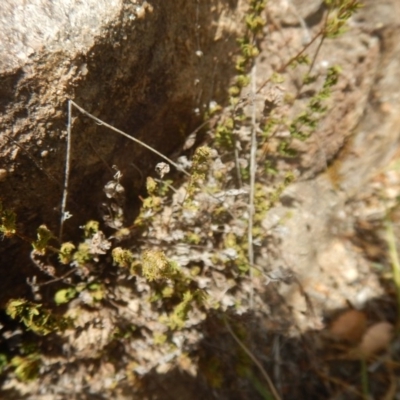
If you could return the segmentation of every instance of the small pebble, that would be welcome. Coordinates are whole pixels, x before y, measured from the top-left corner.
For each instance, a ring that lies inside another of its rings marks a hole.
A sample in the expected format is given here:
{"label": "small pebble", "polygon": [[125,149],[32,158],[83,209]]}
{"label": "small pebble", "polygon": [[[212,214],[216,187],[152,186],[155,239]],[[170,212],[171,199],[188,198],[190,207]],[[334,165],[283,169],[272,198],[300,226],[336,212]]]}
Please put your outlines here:
{"label": "small pebble", "polygon": [[48,156],[49,152],[46,150],[45,150],[41,152],[41,157],[44,158]]}

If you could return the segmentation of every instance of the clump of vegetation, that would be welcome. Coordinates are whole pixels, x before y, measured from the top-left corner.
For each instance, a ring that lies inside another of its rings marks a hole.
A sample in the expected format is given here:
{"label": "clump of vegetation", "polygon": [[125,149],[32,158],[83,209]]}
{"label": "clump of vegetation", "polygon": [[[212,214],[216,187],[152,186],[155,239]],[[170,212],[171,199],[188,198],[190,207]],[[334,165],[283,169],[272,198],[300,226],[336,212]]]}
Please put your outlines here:
{"label": "clump of vegetation", "polygon": [[[54,285],[53,302],[49,307],[23,299],[11,299],[7,306],[7,314],[38,335],[61,334],[70,326],[84,330],[93,322],[89,319],[80,325],[78,320],[57,317],[50,309],[54,306],[75,307],[83,314],[114,307],[118,309],[118,317],[129,322],[129,327],[119,327],[115,317],[101,321],[103,325],[112,324],[114,334],[102,343],[103,348],[110,347],[115,339],[129,345],[134,335],[143,353],[137,352],[127,375],[143,375],[164,363],[172,365],[183,354],[189,354],[202,339],[201,326],[210,315],[229,312],[231,316],[245,314],[254,307],[254,285],[256,280],[269,279],[268,271],[263,271],[254,261],[268,234],[262,225],[267,213],[279,200],[283,192],[300,174],[290,165],[281,161],[297,157],[296,140],[306,142],[314,133],[328,111],[332,90],[340,78],[340,66],[329,67],[323,78],[312,75],[315,59],[306,54],[308,45],[266,80],[262,86],[282,84],[288,67],[307,67],[301,88],[313,86],[313,95],[299,107],[301,87],[298,93],[287,94],[283,104],[269,93],[263,100],[264,108],[255,120],[256,92],[244,92],[253,79],[249,73],[260,51],[258,46],[265,23],[265,1],[251,0],[245,20],[246,32],[238,42],[237,75],[229,91],[229,104],[212,134],[213,143],[197,148],[191,160],[185,158],[180,162],[190,166],[187,180],[175,188],[173,181],[148,176],[146,180],[147,197],[141,199],[141,207],[135,220],[124,225],[122,201],[117,200],[125,193],[118,178],[106,184],[105,192],[117,214],[114,220],[90,221],[85,224],[81,241],[60,243],[46,226],[39,226],[36,240],[27,239],[16,230],[16,214],[0,206],[0,231],[6,238],[18,236],[31,242],[36,259],[41,257],[52,262],[44,268],[39,260],[35,262],[42,271],[50,272]],[[324,26],[313,40],[322,42],[341,33],[346,22],[360,5],[355,1],[326,1],[329,11]],[[11,361],[20,380],[34,379],[38,374],[40,357],[33,353],[14,357]],[[207,364],[209,379],[215,387],[221,386],[223,379],[220,360],[213,358]],[[248,373],[251,357],[241,348],[237,369]],[[132,231],[141,233],[137,241],[129,241]],[[33,293],[41,292],[41,285],[32,281]],[[0,355],[0,368],[7,363]],[[108,236],[106,226],[115,230]],[[245,331],[239,341],[246,342]],[[110,190],[119,187],[112,195]],[[286,136],[278,134],[288,132]]]}
{"label": "clump of vegetation", "polygon": [[42,305],[40,304],[30,302],[24,299],[13,299],[8,302],[6,308],[6,312],[12,319],[16,319],[23,323],[27,329],[31,330],[39,335],[47,335],[53,332],[61,331],[67,328],[69,324],[68,320],[64,318],[57,318],[48,310],[43,309]]}

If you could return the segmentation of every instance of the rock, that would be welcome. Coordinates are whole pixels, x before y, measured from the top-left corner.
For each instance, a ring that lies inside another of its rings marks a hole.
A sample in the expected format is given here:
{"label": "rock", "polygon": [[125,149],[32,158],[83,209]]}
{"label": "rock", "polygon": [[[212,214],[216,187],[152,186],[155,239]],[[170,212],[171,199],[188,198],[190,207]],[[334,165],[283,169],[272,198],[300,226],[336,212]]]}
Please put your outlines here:
{"label": "rock", "polygon": [[[235,30],[230,22],[235,18],[234,11],[227,2],[214,1],[207,5],[182,1],[123,2],[119,0],[107,1],[61,1],[56,5],[43,1],[2,1],[0,34],[2,38],[0,46],[0,108],[2,112],[0,121],[6,135],[0,142],[0,155],[6,166],[18,164],[12,183],[16,192],[4,194],[3,201],[11,207],[16,194],[21,204],[17,212],[22,213],[24,207],[36,208],[44,222],[56,229],[60,215],[52,210],[59,207],[64,172],[67,99],[72,99],[90,113],[168,154],[179,146],[200,120],[193,110],[199,108],[202,114],[211,99],[221,100],[233,69],[231,54],[239,28]],[[83,116],[73,109],[72,170],[68,209],[76,216],[75,227],[84,219],[95,217],[93,211],[100,200],[104,175],[109,176],[109,170],[102,160],[110,166],[117,165],[129,183],[132,199],[140,180],[138,169],[145,173],[156,165],[154,156],[146,150]],[[218,21],[217,14],[210,11],[211,6],[224,13],[226,20]],[[30,170],[30,178],[25,182],[20,181],[21,171]],[[46,148],[54,148],[54,153],[42,160]],[[218,29],[219,40],[215,41],[215,25]],[[12,160],[12,152],[17,149],[19,155]],[[133,161],[137,168],[130,166]]]}
{"label": "rock", "polygon": [[[35,238],[35,228],[44,222],[54,233],[59,231],[60,211],[66,156],[67,100],[71,99],[92,114],[168,155],[180,147],[189,133],[199,125],[201,116],[212,99],[223,104],[230,77],[234,74],[233,57],[241,24],[235,24],[240,3],[213,0],[207,3],[170,0],[136,1],[60,0],[55,4],[42,0],[3,0],[0,9],[0,122],[2,129],[0,140],[0,159],[5,170],[14,170],[0,196],[4,206],[15,210],[23,233]],[[143,178],[161,160],[142,147],[97,124],[73,108],[71,169],[67,209],[73,216],[64,226],[65,240],[80,234],[78,227],[90,219],[99,219],[98,205],[105,199],[102,188],[113,176],[112,166],[116,165],[123,175],[121,182],[126,189],[130,210],[125,216],[130,224]],[[16,286],[7,280],[3,284],[8,287]],[[8,269],[7,276],[11,280],[13,275]]]}

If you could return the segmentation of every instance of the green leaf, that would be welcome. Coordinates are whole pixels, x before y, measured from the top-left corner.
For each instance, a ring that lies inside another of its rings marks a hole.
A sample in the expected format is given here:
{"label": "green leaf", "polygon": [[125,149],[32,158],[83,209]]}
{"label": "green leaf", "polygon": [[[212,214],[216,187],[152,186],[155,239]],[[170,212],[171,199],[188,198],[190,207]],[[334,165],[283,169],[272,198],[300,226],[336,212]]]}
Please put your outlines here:
{"label": "green leaf", "polygon": [[56,292],[55,297],[54,295],[54,300],[57,305],[59,305],[67,303],[71,300],[76,297],[77,293],[76,289],[74,288],[70,288],[66,289],[62,289]]}
{"label": "green leaf", "polygon": [[47,245],[48,245],[49,240],[53,238],[54,236],[50,230],[48,229],[46,225],[41,225],[37,230],[37,240],[32,243],[32,245],[35,251],[41,254],[45,254]]}

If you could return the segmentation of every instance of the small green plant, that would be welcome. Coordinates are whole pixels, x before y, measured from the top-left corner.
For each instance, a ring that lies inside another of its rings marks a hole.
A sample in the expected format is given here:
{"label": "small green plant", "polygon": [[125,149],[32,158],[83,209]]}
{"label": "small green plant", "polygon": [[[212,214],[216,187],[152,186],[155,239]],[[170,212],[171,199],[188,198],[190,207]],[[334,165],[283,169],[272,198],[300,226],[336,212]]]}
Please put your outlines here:
{"label": "small green plant", "polygon": [[162,197],[159,196],[158,192],[160,187],[158,183],[152,178],[148,177],[146,181],[146,188],[149,195],[148,197],[142,200],[142,205],[139,216],[135,220],[133,225],[137,228],[144,228],[150,224],[154,215],[162,210]]}
{"label": "small green plant", "polygon": [[340,69],[338,66],[333,66],[328,69],[322,89],[315,94],[308,102],[305,111],[300,114],[290,123],[289,130],[291,137],[304,141],[315,131],[321,118],[325,115],[328,109],[324,103],[331,95],[331,88],[336,85],[339,79]]}
{"label": "small green plant", "polygon": [[54,299],[55,303],[58,305],[64,304],[69,302],[73,299],[78,295],[78,291],[77,289],[72,287],[73,288],[62,289],[56,292]]}
{"label": "small green plant", "polygon": [[131,251],[120,247],[115,247],[112,251],[112,256],[114,263],[115,264],[120,267],[125,268],[130,268],[132,265],[134,261],[134,257]]}
{"label": "small green plant", "polygon": [[88,284],[81,282],[74,287],[58,290],[54,296],[54,300],[57,305],[65,304],[69,302],[80,294],[84,292],[87,296],[84,297],[84,303],[92,305],[102,300],[105,296],[105,289],[103,285],[95,282]]}
{"label": "small green plant", "polygon": [[6,312],[11,318],[16,319],[23,323],[27,329],[31,330],[37,334],[43,336],[47,335],[53,332],[62,331],[70,325],[70,321],[68,319],[54,316],[50,311],[43,308],[41,304],[32,303],[24,299],[13,299],[8,302],[6,308]]}
{"label": "small green plant", "polygon": [[37,230],[37,240],[32,242],[33,249],[39,254],[43,255],[45,254],[48,247],[48,244],[50,240],[54,238],[53,234],[52,233],[45,225],[41,225]]}
{"label": "small green plant", "polygon": [[[0,233],[5,237],[18,236],[31,243],[35,254],[51,260],[63,269],[71,268],[68,272],[73,278],[56,291],[53,298],[56,305],[68,304],[74,298],[98,309],[106,305],[120,308],[117,295],[109,296],[108,282],[113,279],[123,282],[118,289],[130,292],[120,303],[128,304],[135,332],[139,336],[151,326],[154,330],[152,345],[159,346],[165,353],[176,348],[180,337],[193,330],[213,311],[241,313],[251,310],[253,302],[244,283],[251,286],[256,277],[251,274],[256,267],[254,254],[268,235],[262,225],[267,213],[279,200],[283,191],[295,180],[295,174],[287,165],[280,170],[278,161],[288,156],[294,161],[297,153],[293,145],[296,140],[307,141],[315,132],[328,110],[333,88],[340,78],[340,68],[335,66],[328,69],[324,78],[318,77],[313,73],[314,58],[307,54],[308,45],[274,72],[261,87],[255,89],[254,76],[249,74],[260,51],[259,44],[266,21],[264,14],[266,1],[250,0],[248,11],[244,19],[245,33],[238,41],[238,53],[235,65],[237,74],[228,90],[229,106],[212,133],[212,144],[198,148],[193,155],[189,172],[157,152],[186,176],[187,180],[176,189],[172,185],[173,181],[146,177],[147,198],[143,198],[138,217],[128,226],[123,226],[123,211],[118,202],[118,216],[109,227],[117,231],[107,238],[101,222],[91,220],[84,225],[81,243],[56,241],[51,231],[44,224],[38,228],[36,240],[27,239],[17,231],[15,213],[0,206]],[[43,305],[22,299],[12,299],[7,305],[7,314],[24,324],[25,328],[42,336],[62,331],[71,324],[69,320],[57,317]],[[322,42],[343,32],[345,23],[360,5],[355,0],[327,1],[329,12],[321,30],[313,40]],[[308,69],[297,93],[286,93],[283,108],[280,100],[268,95],[264,100],[263,116],[257,119],[254,105],[261,90],[267,83],[273,87],[285,83],[288,67]],[[10,361],[18,378],[25,381],[36,378],[40,368],[40,355],[33,353],[15,357]],[[244,337],[230,330],[231,334],[240,347],[237,353],[239,373],[248,374],[250,360],[260,366],[244,344]],[[213,356],[207,365],[210,383],[215,387],[223,385],[224,373],[221,360]],[[297,107],[302,88],[311,85],[315,93],[301,108]],[[132,332],[125,334],[124,328],[114,327],[113,340],[132,340]],[[124,194],[118,170],[110,187],[118,187],[118,196]],[[120,242],[133,232],[141,234],[140,239],[128,245]],[[110,127],[75,104],[68,102],[92,119]],[[251,96],[242,96],[243,90],[251,84]],[[264,376],[274,397],[278,398],[268,377]],[[52,282],[64,279],[54,275]],[[147,350],[154,350],[159,359],[159,353],[148,345]],[[137,142],[128,135],[112,129]]]}
{"label": "small green plant", "polygon": [[2,203],[0,200],[0,233],[6,237],[10,237],[15,235],[16,233],[16,214],[12,211],[4,208]]}
{"label": "small green plant", "polygon": [[16,356],[12,358],[10,364],[15,368],[14,371],[18,379],[23,382],[27,382],[35,380],[38,377],[41,363],[41,358],[39,353],[33,353],[26,356]]}
{"label": "small green plant", "polygon": [[192,200],[196,190],[200,190],[206,179],[209,170],[211,157],[211,148],[204,146],[198,148],[195,153],[193,159],[192,163],[191,174],[187,191],[187,195],[186,202],[190,203],[191,199]]}
{"label": "small green plant", "polygon": [[158,250],[148,250],[143,253],[142,258],[142,272],[144,276],[147,280],[151,282],[156,280],[165,279],[175,279],[180,273],[180,269],[178,265],[174,262],[170,262],[162,251]]}
{"label": "small green plant", "polygon": [[355,12],[364,6],[357,0],[325,0],[325,3],[328,7],[330,11],[327,21],[323,31],[323,35],[328,38],[334,38],[339,36],[346,32],[346,26],[348,21]]}
{"label": "small green plant", "polygon": [[173,312],[166,317],[161,317],[160,321],[164,323],[172,330],[179,330],[184,329],[185,323],[188,319],[188,313],[193,307],[197,305],[197,307],[204,305],[206,297],[204,292],[200,290],[186,290],[182,296],[181,301],[178,305],[174,307]]}
{"label": "small green plant", "polygon": [[61,246],[59,254],[59,261],[63,264],[68,264],[72,262],[73,261],[73,257],[74,251],[76,248],[71,242],[66,242],[61,245]]}
{"label": "small green plant", "polygon": [[7,368],[8,364],[8,359],[6,354],[0,353],[0,374]]}

